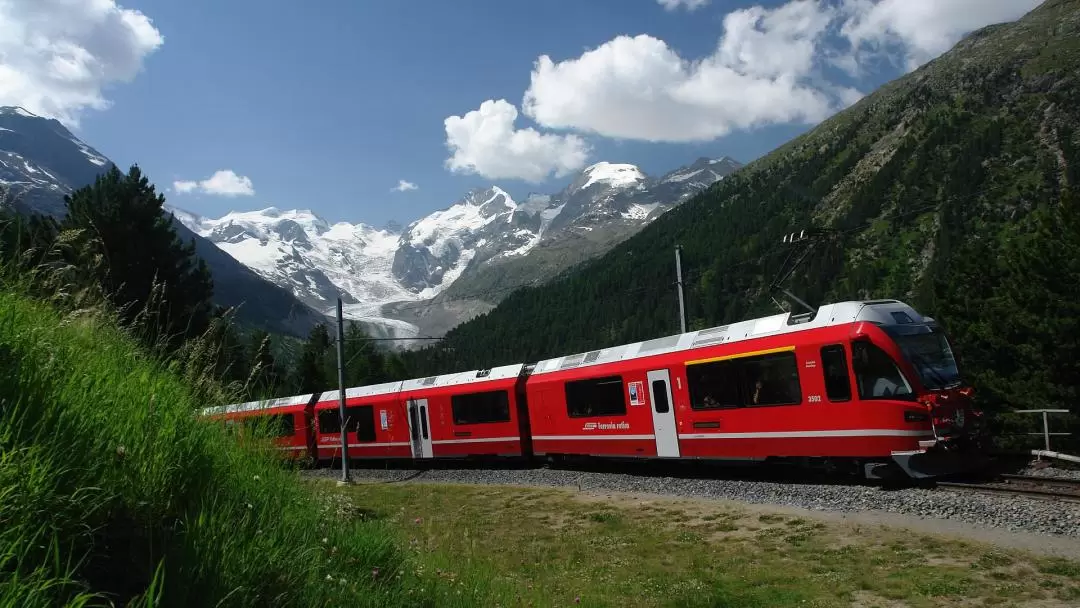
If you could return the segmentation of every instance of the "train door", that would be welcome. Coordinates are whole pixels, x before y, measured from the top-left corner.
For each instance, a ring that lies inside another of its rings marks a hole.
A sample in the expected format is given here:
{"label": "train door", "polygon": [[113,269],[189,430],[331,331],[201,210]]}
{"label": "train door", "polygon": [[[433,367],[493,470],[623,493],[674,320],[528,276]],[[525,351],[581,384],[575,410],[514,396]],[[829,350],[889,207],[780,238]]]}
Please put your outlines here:
{"label": "train door", "polygon": [[657,455],[661,457],[679,457],[680,453],[674,409],[672,405],[672,396],[670,388],[670,379],[668,369],[649,371],[647,375],[654,430],[657,447]]}
{"label": "train door", "polygon": [[428,403],[427,399],[408,400],[408,419],[410,431],[412,454],[413,458],[432,458],[433,454],[429,420]]}

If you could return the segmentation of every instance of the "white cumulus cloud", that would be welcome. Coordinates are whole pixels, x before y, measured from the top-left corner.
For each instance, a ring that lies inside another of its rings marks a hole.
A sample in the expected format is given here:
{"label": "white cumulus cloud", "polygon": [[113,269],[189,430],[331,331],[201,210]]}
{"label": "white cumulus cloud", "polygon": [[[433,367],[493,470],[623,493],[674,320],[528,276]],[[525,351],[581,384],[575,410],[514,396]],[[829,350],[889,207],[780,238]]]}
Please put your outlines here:
{"label": "white cumulus cloud", "polygon": [[398,185],[391,189],[392,191],[401,192],[409,191],[418,189],[418,186],[414,183],[404,180],[399,180]]}
{"label": "white cumulus cloud", "polygon": [[189,193],[198,191],[208,194],[230,197],[243,196],[251,196],[255,194],[252,182],[248,177],[237,175],[234,171],[226,169],[217,171],[209,178],[201,181],[174,181],[173,188],[177,193]]}
{"label": "white cumulus cloud", "polygon": [[685,6],[686,10],[691,12],[705,6],[709,3],[709,0],[656,0],[665,10],[672,11],[676,10],[681,6]]}
{"label": "white cumulus cloud", "polygon": [[[886,53],[905,69],[911,69],[945,51],[971,30],[993,23],[1015,19],[1034,7],[1040,0],[793,0],[770,10],[757,5],[727,13],[715,51],[701,58],[685,58],[663,40],[649,35],[619,36],[577,56],[559,61],[542,54],[534,64],[529,85],[522,102],[522,112],[544,128],[569,130],[614,138],[661,142],[689,142],[716,139],[737,130],[748,130],[772,124],[814,124],[860,99],[863,92],[830,80],[828,68],[836,66],[854,75],[860,71],[860,62],[872,54]],[[657,0],[674,8],[676,0]]]}
{"label": "white cumulus cloud", "polygon": [[615,138],[681,142],[710,140],[737,130],[775,123],[818,122],[841,107],[853,94],[837,95],[816,78],[814,50],[825,33],[833,10],[824,4],[796,1],[772,10],[755,7],[731,12],[723,19],[723,35],[714,54],[698,60],[686,60],[662,40],[646,35],[617,37],[573,59],[556,62],[545,54],[536,61],[522,106],[523,112],[544,127],[578,130]]}
{"label": "white cumulus cloud", "polygon": [[990,24],[1015,20],[1039,5],[1043,0],[844,0],[843,9],[845,20],[840,30],[856,50],[856,55],[865,52],[884,54],[901,52],[905,69],[914,69],[946,51],[967,33]]}
{"label": "white cumulus cloud", "polygon": [[532,128],[516,129],[515,125],[518,115],[518,109],[505,99],[484,101],[477,110],[473,110],[462,116],[451,116],[445,119],[446,145],[452,154],[445,164],[451,171],[478,174],[490,179],[518,179],[538,183],[553,173],[555,177],[561,177],[583,168],[590,149],[581,137],[574,135],[544,134]]}
{"label": "white cumulus cloud", "polygon": [[164,38],[147,16],[136,10],[122,8],[113,0],[0,0],[0,105],[19,105],[36,114],[55,118],[72,126],[77,125],[79,114],[86,109],[104,110],[111,104],[103,95],[103,89],[113,84],[131,81],[141,71],[145,58],[164,44]]}

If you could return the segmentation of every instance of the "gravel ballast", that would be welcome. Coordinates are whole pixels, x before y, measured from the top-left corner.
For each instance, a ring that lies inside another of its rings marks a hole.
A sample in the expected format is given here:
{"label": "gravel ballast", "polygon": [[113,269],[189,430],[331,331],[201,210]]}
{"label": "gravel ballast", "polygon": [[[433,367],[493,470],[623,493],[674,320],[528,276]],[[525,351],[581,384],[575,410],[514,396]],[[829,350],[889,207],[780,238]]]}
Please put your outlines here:
{"label": "gravel ballast", "polygon": [[1080,481],[1080,468],[1076,468],[1070,469],[1054,467],[1030,467],[1019,472],[1031,476],[1061,479],[1068,479]]}
{"label": "gravel ballast", "polygon": [[[753,504],[776,505],[831,512],[888,512],[921,518],[950,520],[1011,531],[1080,538],[1080,503],[1058,502],[1015,496],[919,488],[885,489],[862,485],[783,483],[767,481],[649,476],[547,468],[527,469],[367,469],[354,467],[351,471],[354,480],[411,483],[450,483],[571,487],[586,491],[630,492],[690,498],[729,499]],[[340,478],[340,470],[323,468],[304,472],[306,475]]]}

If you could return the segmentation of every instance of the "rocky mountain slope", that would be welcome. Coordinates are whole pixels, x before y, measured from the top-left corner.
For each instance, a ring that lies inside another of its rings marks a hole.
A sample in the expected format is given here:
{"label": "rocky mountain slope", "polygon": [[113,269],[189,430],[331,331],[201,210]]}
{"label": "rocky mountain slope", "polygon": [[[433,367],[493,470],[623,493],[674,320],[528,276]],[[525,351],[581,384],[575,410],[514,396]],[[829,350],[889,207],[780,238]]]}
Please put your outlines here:
{"label": "rocky mountain slope", "polygon": [[375,228],[361,224],[340,223],[332,225],[307,210],[284,211],[274,208],[251,212],[235,212],[217,219],[204,218],[178,208],[169,208],[180,222],[270,281],[285,288],[314,309],[331,312],[340,293],[348,317],[381,326],[388,335],[405,336],[439,334],[497,303],[513,286],[544,280],[570,265],[597,254],[653,221],[656,217],[741,167],[735,160],[708,158],[653,179],[632,165],[600,162],[582,171],[566,189],[554,195],[531,195],[519,203],[498,186],[474,190],[457,202],[403,227]]}
{"label": "rocky mountain slope", "polygon": [[655,178],[646,177],[635,166],[600,163],[587,169],[561,192],[546,198],[545,213],[558,213],[546,228],[544,236],[526,256],[507,257],[469,272],[448,289],[442,302],[478,300],[495,304],[515,288],[523,284],[539,284],[579,263],[596,257],[640,230],[663,214],[739,169],[743,165],[725,156],[720,159],[699,159],[694,163]]}
{"label": "rocky mountain slope", "polygon": [[[682,244],[689,326],[706,327],[778,311],[768,288],[794,247],[814,247],[785,287],[812,305],[852,298],[900,298],[944,322],[969,379],[974,380],[984,402],[1026,404],[1055,402],[1047,387],[1055,384],[1076,393],[1076,363],[1068,358],[1068,336],[1045,328],[1061,327],[1070,303],[1047,292],[1028,293],[1041,258],[1032,254],[1046,238],[1066,238],[1050,219],[1068,210],[1069,189],[1075,194],[1080,177],[1080,0],[1049,0],[1018,21],[984,28],[969,34],[950,51],[886,86],[673,210],[603,256],[539,289],[514,292],[490,313],[453,329],[441,345],[410,354],[417,375],[551,357],[677,333],[679,326],[671,249]],[[810,238],[794,245],[783,242],[783,235],[806,229]],[[1042,285],[1075,286],[1080,276],[1043,280]],[[1064,263],[1040,270],[1051,277]],[[1008,302],[1026,302],[1024,310]]]}
{"label": "rocky mountain slope", "polygon": [[[75,136],[58,121],[37,116],[21,108],[0,106],[0,206],[8,205],[22,213],[38,213],[60,217],[65,213],[63,197],[78,188],[92,183],[101,172],[112,166],[111,161]],[[183,240],[195,239],[197,254],[207,262],[213,274],[215,301],[220,305],[238,307],[238,319],[245,323],[279,333],[302,336],[316,323],[323,321],[323,317],[301,303],[286,290],[267,281],[238,261],[178,222],[175,226],[178,234]]]}

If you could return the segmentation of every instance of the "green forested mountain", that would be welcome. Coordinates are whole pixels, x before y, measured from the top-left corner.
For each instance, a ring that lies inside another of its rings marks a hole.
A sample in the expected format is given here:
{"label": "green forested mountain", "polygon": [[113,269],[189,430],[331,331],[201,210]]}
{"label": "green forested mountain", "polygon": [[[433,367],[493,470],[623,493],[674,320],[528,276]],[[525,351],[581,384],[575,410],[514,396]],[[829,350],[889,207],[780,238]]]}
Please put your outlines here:
{"label": "green forested mountain", "polygon": [[969,35],[947,54],[881,89],[658,219],[654,224],[575,273],[539,288],[516,291],[493,311],[453,330],[441,345],[409,354],[410,372],[416,375],[543,358],[678,332],[673,248],[682,245],[688,315],[692,329],[778,311],[768,288],[791,252],[782,235],[803,229],[813,234],[814,248],[784,287],[813,305],[847,299],[887,297],[902,299],[940,320],[949,331],[968,376],[975,382],[984,406],[1073,405],[1080,374],[1080,287],[1080,227],[1076,207],[1080,136],[1080,0],[1050,0],[1017,22],[992,26]]}

